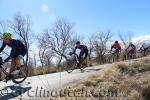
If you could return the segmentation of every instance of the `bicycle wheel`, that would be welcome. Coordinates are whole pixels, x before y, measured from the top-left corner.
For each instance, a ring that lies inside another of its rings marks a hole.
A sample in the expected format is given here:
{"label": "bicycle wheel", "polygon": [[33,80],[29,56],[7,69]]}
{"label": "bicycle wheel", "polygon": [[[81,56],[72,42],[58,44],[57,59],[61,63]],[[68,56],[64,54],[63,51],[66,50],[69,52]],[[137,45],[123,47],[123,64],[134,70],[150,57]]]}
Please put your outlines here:
{"label": "bicycle wheel", "polygon": [[71,61],[67,61],[66,67],[66,71],[69,73],[70,73],[76,68],[77,64],[77,62],[73,60],[69,60]]}
{"label": "bicycle wheel", "polygon": [[12,81],[17,84],[21,83],[27,78],[28,74],[28,69],[26,65],[21,65],[20,70],[19,68],[19,73],[14,75],[12,75]]}
{"label": "bicycle wheel", "polygon": [[107,63],[112,63],[112,54],[107,55],[109,56],[105,56],[107,57],[106,60]]}
{"label": "bicycle wheel", "polygon": [[80,70],[86,69],[85,68],[87,65],[87,60],[85,63],[81,64],[80,65]]}
{"label": "bicycle wheel", "polygon": [[110,63],[114,63],[115,61],[115,54],[113,54],[115,53],[111,54],[110,61]]}
{"label": "bicycle wheel", "polygon": [[87,65],[80,65],[80,70],[84,70],[86,66]]}

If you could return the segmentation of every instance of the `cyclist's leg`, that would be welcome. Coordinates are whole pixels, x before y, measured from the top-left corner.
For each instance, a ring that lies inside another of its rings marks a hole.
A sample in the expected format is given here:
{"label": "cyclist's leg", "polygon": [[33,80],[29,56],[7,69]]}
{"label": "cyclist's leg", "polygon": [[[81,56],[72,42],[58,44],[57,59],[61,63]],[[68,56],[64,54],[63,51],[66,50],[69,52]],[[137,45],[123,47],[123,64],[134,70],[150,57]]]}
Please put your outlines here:
{"label": "cyclist's leg", "polygon": [[116,49],[115,55],[116,53],[117,59],[116,58],[117,62],[119,58],[119,49]]}
{"label": "cyclist's leg", "polygon": [[5,69],[5,73],[6,71],[7,76],[11,73],[15,65],[15,59],[13,57],[11,60],[11,64],[9,66],[9,63]]}
{"label": "cyclist's leg", "polygon": [[146,53],[148,48],[144,48],[144,56],[146,56]]}
{"label": "cyclist's leg", "polygon": [[12,69],[14,69],[15,66],[17,70],[18,69],[19,69],[21,65],[21,61],[25,55],[26,53],[26,51],[24,50],[22,51],[16,52],[16,54],[13,59],[12,65]]}
{"label": "cyclist's leg", "polygon": [[16,66],[15,65],[16,68],[21,66],[21,61],[23,58],[24,57],[20,55],[18,56],[17,56],[15,60]]}
{"label": "cyclist's leg", "polygon": [[84,54],[84,51],[81,51],[78,58],[80,64],[82,62],[81,59],[82,61],[81,57],[82,58]]}
{"label": "cyclist's leg", "polygon": [[14,69],[17,65],[18,63],[18,59],[20,58],[16,57],[13,57],[11,61],[11,64],[10,69],[8,74],[10,74]]}
{"label": "cyclist's leg", "polygon": [[134,47],[131,51],[131,56],[133,56],[135,50]]}
{"label": "cyclist's leg", "polygon": [[85,56],[83,60],[85,60],[87,58],[88,54],[88,49],[86,49],[84,53],[85,53]]}
{"label": "cyclist's leg", "polygon": [[12,58],[11,65],[11,72],[13,70],[16,65],[15,58]]}
{"label": "cyclist's leg", "polygon": [[10,73],[12,72],[15,65],[15,59],[12,58],[11,60],[11,64],[10,67],[5,69],[6,75],[5,79],[6,81],[7,84],[7,81],[11,79],[11,74]]}
{"label": "cyclist's leg", "polygon": [[86,61],[88,54],[88,49],[86,49],[84,53],[85,54],[83,60],[82,59],[82,64],[86,64],[86,63],[85,59]]}

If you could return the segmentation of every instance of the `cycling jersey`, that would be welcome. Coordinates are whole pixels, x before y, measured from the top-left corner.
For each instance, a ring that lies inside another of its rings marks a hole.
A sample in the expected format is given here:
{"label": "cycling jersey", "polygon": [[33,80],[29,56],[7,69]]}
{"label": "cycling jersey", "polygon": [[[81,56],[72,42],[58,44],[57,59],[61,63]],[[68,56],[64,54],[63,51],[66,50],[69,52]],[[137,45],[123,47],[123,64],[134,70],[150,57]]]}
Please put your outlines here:
{"label": "cycling jersey", "polygon": [[82,56],[85,54],[85,56],[83,60],[85,60],[86,59],[88,55],[88,51],[87,46],[83,45],[81,45],[78,47],[76,46],[74,51],[72,52],[75,53],[76,51],[76,49],[80,49],[81,50],[79,56],[79,58],[78,58],[80,62]]}
{"label": "cycling jersey", "polygon": [[5,43],[4,40],[1,48],[0,47],[0,52],[4,51],[3,50],[6,46],[6,45],[12,48],[11,51],[10,56],[5,60],[7,61],[12,58],[16,58],[19,54],[20,55],[24,56],[26,54],[27,50],[24,44],[19,40],[12,39],[10,42],[11,43]]}
{"label": "cycling jersey", "polygon": [[75,53],[76,49],[79,49],[84,52],[86,49],[87,51],[87,46],[83,45],[81,45],[78,47],[76,46],[74,51],[72,52]]}
{"label": "cycling jersey", "polygon": [[110,48],[121,49],[121,47],[119,43],[116,43]]}
{"label": "cycling jersey", "polygon": [[127,49],[131,48],[131,50],[135,50],[136,48],[137,47],[133,44],[130,44]]}

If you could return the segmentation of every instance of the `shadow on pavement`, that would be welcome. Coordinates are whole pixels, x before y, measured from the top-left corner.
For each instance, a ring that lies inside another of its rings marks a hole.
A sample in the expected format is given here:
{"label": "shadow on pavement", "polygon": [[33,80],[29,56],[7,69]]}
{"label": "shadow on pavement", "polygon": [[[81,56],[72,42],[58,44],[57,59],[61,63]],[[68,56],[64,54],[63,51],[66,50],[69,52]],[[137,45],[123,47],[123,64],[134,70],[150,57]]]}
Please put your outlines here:
{"label": "shadow on pavement", "polygon": [[102,69],[103,68],[92,68],[88,69],[85,69],[81,70],[82,73],[85,72],[98,71]]}
{"label": "shadow on pavement", "polygon": [[2,90],[0,90],[1,92],[0,96],[0,100],[7,100],[12,99],[19,96],[23,96],[21,95],[23,94],[31,89],[33,87],[24,87],[17,85],[19,86],[11,85],[13,86],[8,86],[6,87]]}

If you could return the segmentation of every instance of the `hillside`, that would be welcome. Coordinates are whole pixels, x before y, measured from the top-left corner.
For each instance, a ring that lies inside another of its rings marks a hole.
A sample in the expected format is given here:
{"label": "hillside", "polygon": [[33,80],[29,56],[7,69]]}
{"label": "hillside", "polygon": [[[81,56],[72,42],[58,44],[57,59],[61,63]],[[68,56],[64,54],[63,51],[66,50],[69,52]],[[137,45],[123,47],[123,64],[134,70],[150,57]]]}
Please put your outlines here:
{"label": "hillside", "polygon": [[150,100],[150,57],[145,58],[139,59],[133,61],[121,62],[113,64],[112,67],[109,67],[104,69],[100,71],[96,75],[92,76],[87,79],[82,81],[75,85],[73,85],[70,87],[66,87],[66,91],[70,91],[63,94],[63,97],[61,97],[61,100],[115,100]]}

